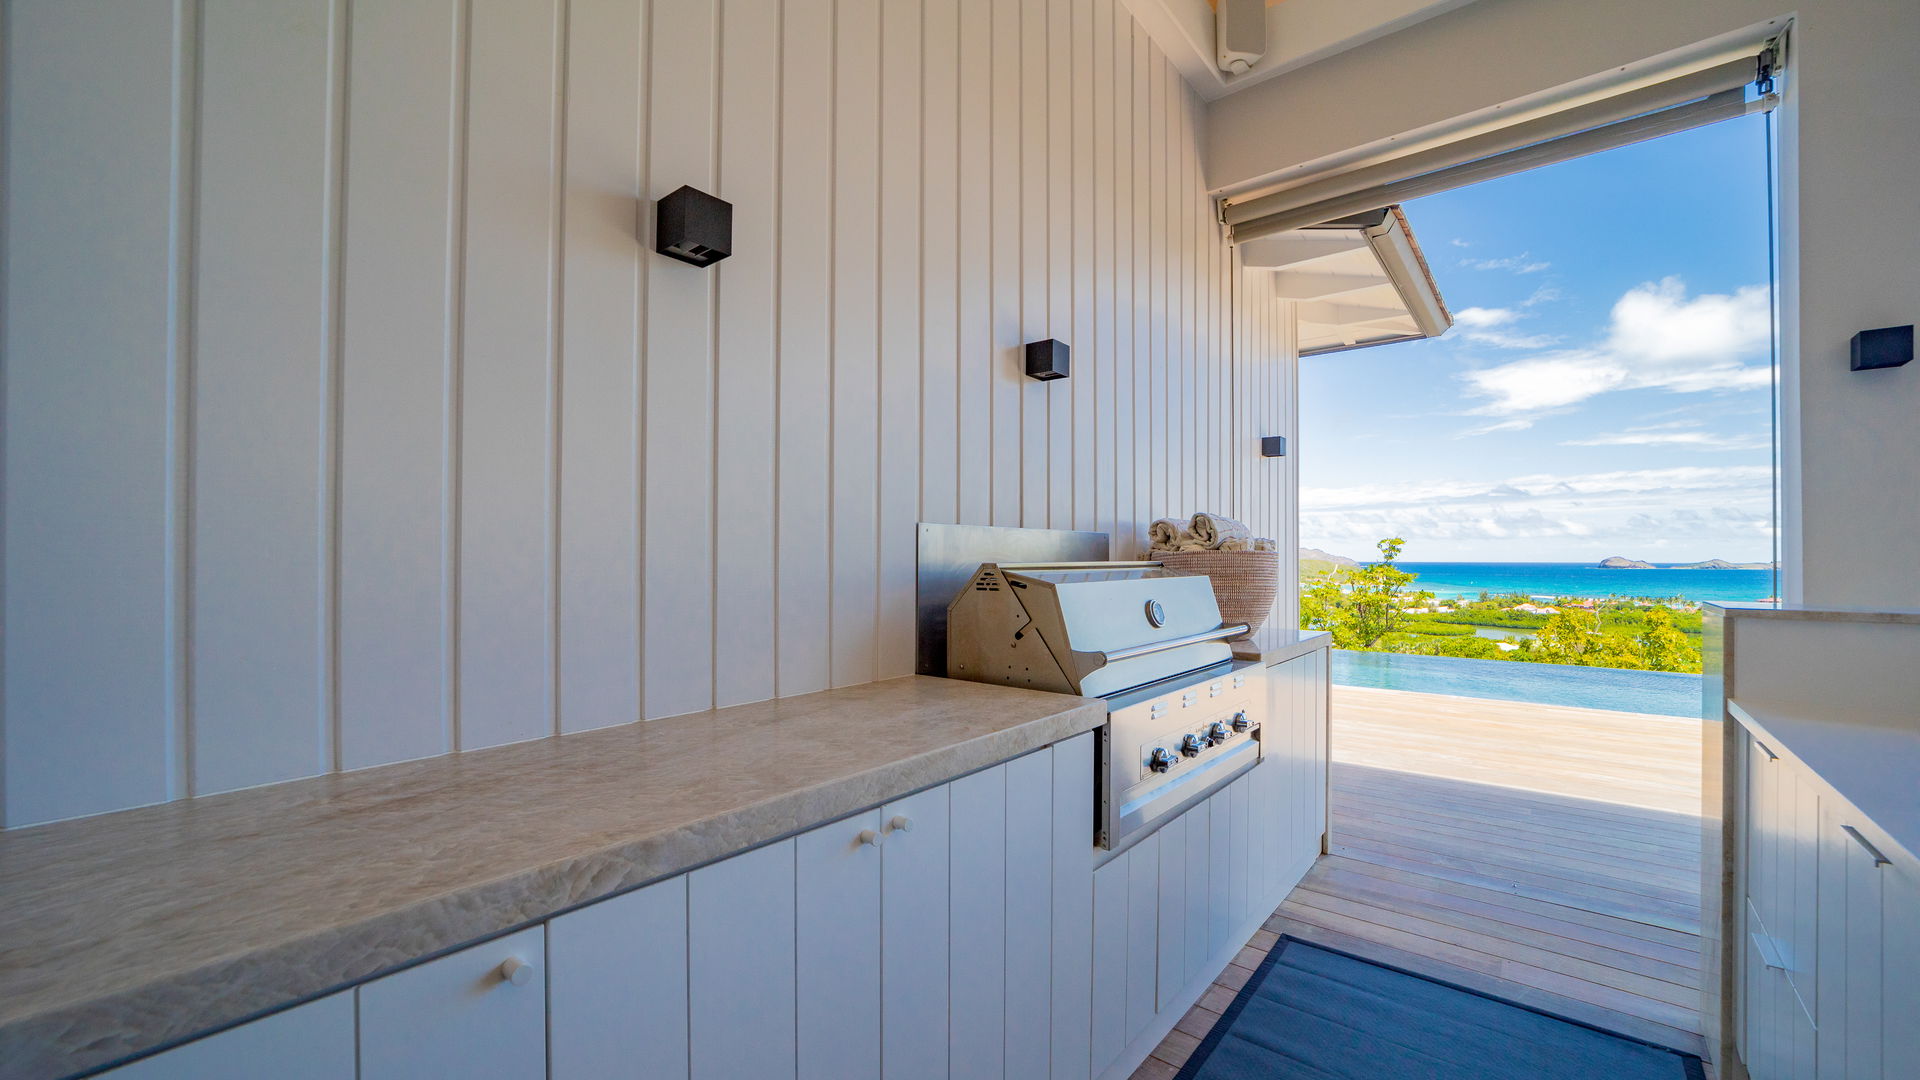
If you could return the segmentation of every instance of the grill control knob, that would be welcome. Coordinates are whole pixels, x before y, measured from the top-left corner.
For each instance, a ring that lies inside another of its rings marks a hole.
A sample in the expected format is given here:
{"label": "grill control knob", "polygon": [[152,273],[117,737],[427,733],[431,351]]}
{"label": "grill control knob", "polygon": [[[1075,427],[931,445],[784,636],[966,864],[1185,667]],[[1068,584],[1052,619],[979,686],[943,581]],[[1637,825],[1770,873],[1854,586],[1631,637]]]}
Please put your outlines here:
{"label": "grill control knob", "polygon": [[1210,742],[1216,745],[1224,743],[1230,738],[1232,733],[1226,724],[1221,722],[1215,722],[1208,728],[1207,735]]}
{"label": "grill control knob", "polygon": [[1231,726],[1235,732],[1245,732],[1251,726],[1251,722],[1245,710],[1242,710],[1235,713],[1231,721]]}
{"label": "grill control knob", "polygon": [[1157,747],[1152,750],[1147,763],[1149,770],[1155,773],[1164,773],[1170,770],[1175,762],[1173,754],[1164,747]]}
{"label": "grill control knob", "polygon": [[1182,739],[1179,747],[1181,754],[1187,757],[1195,757],[1209,745],[1208,741],[1200,735],[1192,734],[1186,734]]}

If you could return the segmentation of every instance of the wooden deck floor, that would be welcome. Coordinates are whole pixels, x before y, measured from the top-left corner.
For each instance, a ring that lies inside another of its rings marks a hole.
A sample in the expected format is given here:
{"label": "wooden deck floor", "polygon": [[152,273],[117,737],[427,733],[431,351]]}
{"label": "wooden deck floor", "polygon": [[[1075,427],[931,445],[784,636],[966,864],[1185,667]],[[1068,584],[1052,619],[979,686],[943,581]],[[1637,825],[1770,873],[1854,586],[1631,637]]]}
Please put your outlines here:
{"label": "wooden deck floor", "polygon": [[1698,1053],[1699,725],[1675,718],[1335,686],[1333,693],[1332,848],[1134,1077],[1171,1078],[1281,933],[1392,964],[1637,1037]]}

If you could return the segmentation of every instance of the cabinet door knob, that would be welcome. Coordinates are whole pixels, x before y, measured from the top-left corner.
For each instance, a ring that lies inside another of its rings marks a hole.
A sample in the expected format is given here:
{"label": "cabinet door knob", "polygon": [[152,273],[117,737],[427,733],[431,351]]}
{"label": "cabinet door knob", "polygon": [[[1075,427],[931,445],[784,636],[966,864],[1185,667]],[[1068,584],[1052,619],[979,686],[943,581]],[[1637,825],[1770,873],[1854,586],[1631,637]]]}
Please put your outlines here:
{"label": "cabinet door knob", "polygon": [[873,829],[863,829],[858,835],[857,839],[860,844],[877,847],[884,844],[885,835]]}
{"label": "cabinet door knob", "polygon": [[497,974],[502,981],[514,986],[523,986],[530,982],[534,973],[534,965],[517,956],[513,956],[502,962],[497,969]]}
{"label": "cabinet door knob", "polygon": [[892,831],[910,832],[914,826],[911,818],[903,815],[895,815],[888,821],[888,829]]}

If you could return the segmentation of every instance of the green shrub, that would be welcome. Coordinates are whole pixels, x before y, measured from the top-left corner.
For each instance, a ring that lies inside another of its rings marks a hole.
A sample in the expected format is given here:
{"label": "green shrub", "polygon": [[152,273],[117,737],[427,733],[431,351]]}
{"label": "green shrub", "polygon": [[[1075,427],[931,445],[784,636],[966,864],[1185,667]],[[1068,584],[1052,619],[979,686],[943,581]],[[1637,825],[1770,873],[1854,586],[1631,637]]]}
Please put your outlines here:
{"label": "green shrub", "polygon": [[1444,617],[1428,615],[1415,615],[1409,617],[1405,632],[1420,635],[1450,637],[1475,635],[1475,626],[1443,621]]}

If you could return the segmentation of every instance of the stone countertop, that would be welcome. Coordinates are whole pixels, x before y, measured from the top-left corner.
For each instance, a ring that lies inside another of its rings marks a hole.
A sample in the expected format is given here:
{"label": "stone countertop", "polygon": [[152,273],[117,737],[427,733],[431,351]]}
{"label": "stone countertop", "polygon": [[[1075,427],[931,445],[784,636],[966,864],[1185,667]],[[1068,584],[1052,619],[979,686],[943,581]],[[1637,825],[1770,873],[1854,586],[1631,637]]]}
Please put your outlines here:
{"label": "stone countertop", "polygon": [[1920,772],[1920,712],[1903,717],[1857,716],[1828,710],[1751,704],[1736,699],[1727,703],[1729,713],[1771,749],[1800,763],[1893,840],[1911,864],[1920,860],[1920,795],[1915,792],[1913,777]]}
{"label": "stone countertop", "polygon": [[1730,617],[1781,620],[1796,620],[1843,623],[1872,623],[1906,625],[1920,625],[1920,611],[1863,610],[1731,601],[1709,601],[1702,604],[1704,608],[1717,610]]}
{"label": "stone countertop", "polygon": [[1331,646],[1331,635],[1322,631],[1304,631],[1269,625],[1258,630],[1249,638],[1231,642],[1234,659],[1239,660],[1255,660],[1270,666],[1282,663],[1317,649]]}
{"label": "stone countertop", "polygon": [[55,1076],[83,1071],[304,1000],[455,947],[546,919],[569,908],[678,873],[1099,727],[1107,717],[1102,701],[911,675],[860,686],[177,802],[0,834],[0,1076]]}

